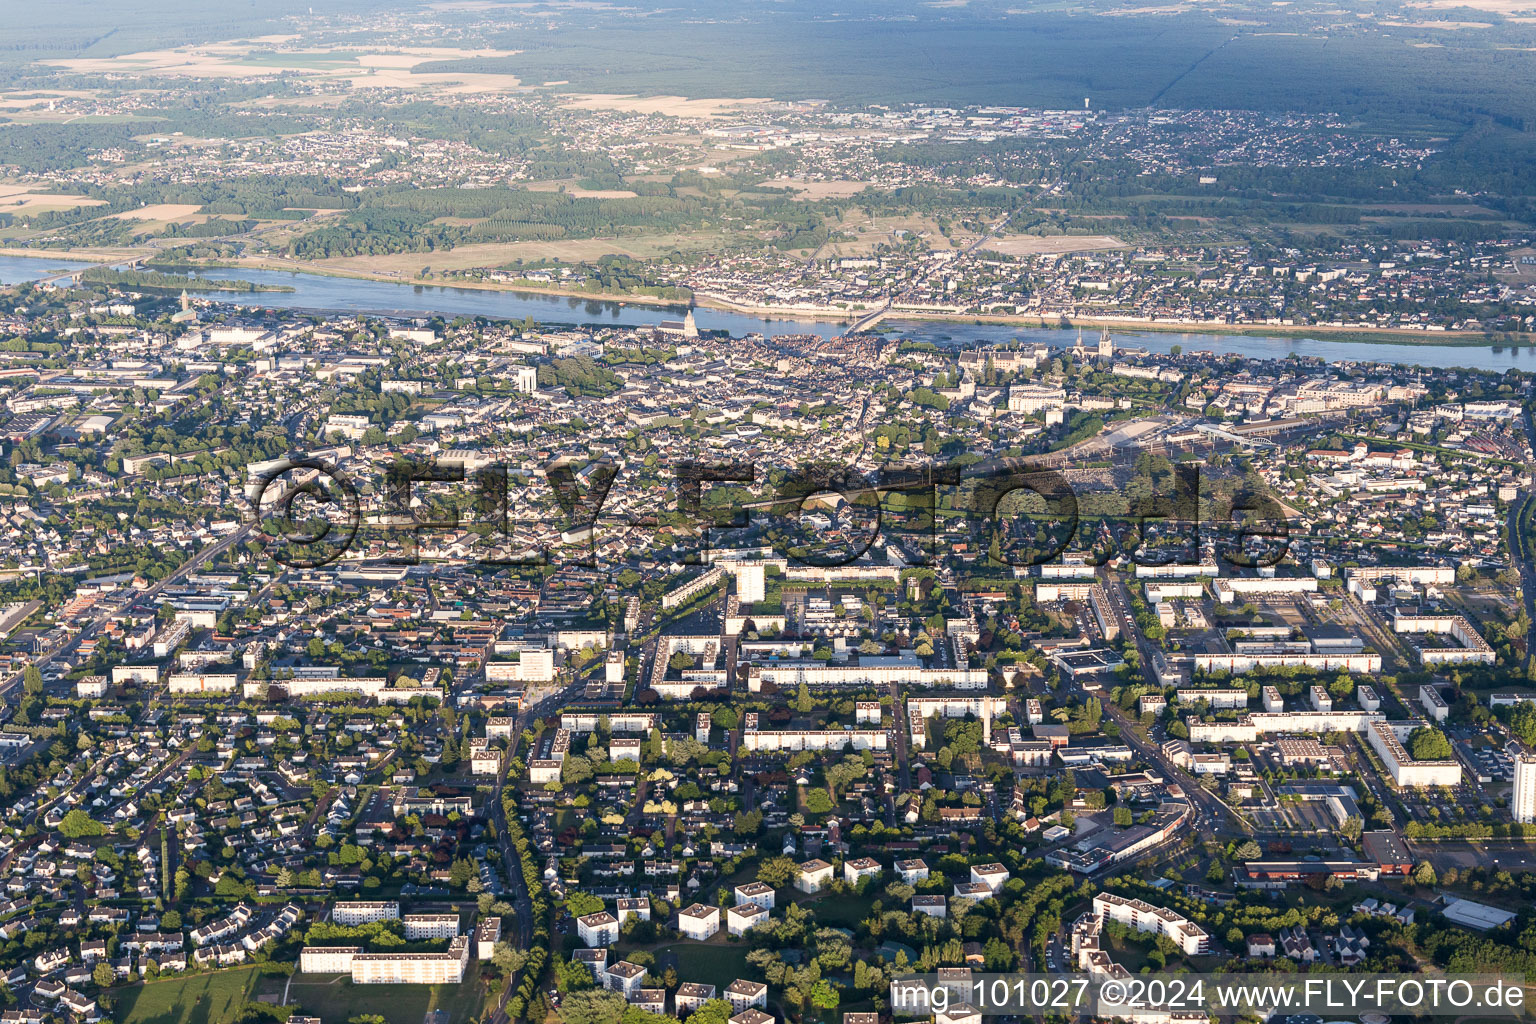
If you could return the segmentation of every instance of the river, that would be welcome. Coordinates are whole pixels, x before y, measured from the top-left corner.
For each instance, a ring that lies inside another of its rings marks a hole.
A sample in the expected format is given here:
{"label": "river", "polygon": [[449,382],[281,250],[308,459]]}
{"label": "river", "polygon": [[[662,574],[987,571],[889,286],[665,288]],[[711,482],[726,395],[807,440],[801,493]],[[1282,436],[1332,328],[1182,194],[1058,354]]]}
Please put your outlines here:
{"label": "river", "polygon": [[[222,267],[202,272],[203,277],[291,287],[292,292],[247,294],[205,293],[199,297],[234,304],[276,308],[408,315],[472,315],[519,320],[530,316],[541,322],[617,326],[642,326],[680,317],[683,311],[597,299],[330,277],[295,272]],[[1112,333],[1118,346],[1167,353],[1174,344],[1189,352],[1202,350],[1260,359],[1278,359],[1292,353],[1331,361],[1377,362],[1432,367],[1461,367],[1501,372],[1514,368],[1536,370],[1536,348],[1505,346],[1372,343],[1297,337],[1158,332],[1116,329]],[[1076,338],[1077,330],[891,319],[881,325],[887,334],[944,345],[1005,343],[1013,339],[1065,346]],[[700,329],[726,331],[737,336],[748,333],[837,335],[844,329],[840,324],[786,318],[768,321],[746,315],[700,308],[694,314]],[[67,260],[0,256],[0,284],[39,279],[56,269],[76,265]]]}

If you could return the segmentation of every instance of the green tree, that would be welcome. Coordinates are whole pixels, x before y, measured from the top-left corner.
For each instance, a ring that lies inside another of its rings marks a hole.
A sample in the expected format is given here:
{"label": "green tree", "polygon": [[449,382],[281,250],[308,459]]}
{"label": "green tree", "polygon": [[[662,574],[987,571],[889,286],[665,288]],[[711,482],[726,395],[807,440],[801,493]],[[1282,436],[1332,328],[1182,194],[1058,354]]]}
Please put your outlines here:
{"label": "green tree", "polygon": [[796,874],[798,866],[789,857],[777,856],[766,860],[760,865],[757,875],[757,880],[776,889],[781,888],[789,884]]}
{"label": "green tree", "polygon": [[838,991],[825,978],[815,982],[810,991],[811,1004],[819,1009],[829,1010],[838,1006],[840,999]]}
{"label": "green tree", "polygon": [[105,826],[91,818],[85,811],[77,808],[66,813],[59,826],[59,831],[68,838],[74,839],[104,835],[107,831]]}
{"label": "green tree", "polygon": [[805,798],[805,808],[808,813],[820,815],[830,813],[834,807],[832,799],[825,789],[819,788],[810,789]]}
{"label": "green tree", "polygon": [[604,903],[601,898],[580,890],[573,890],[566,896],[566,909],[574,917],[580,917],[600,912],[604,909]]}
{"label": "green tree", "polygon": [[1438,730],[1428,726],[1424,726],[1413,730],[1409,737],[1408,747],[1411,755],[1416,761],[1439,761],[1452,759],[1452,749],[1446,736]]}
{"label": "green tree", "polygon": [[711,999],[702,1004],[691,1014],[686,1019],[688,1024],[727,1024],[732,1014],[731,1005],[723,999]]}
{"label": "green tree", "polygon": [[590,990],[569,993],[560,1005],[560,1016],[566,1024],[619,1024],[627,1007],[625,1000],[616,992]]}
{"label": "green tree", "polygon": [[492,962],[496,969],[505,977],[509,977],[521,969],[526,961],[529,952],[518,949],[507,942],[497,942],[493,949]]}

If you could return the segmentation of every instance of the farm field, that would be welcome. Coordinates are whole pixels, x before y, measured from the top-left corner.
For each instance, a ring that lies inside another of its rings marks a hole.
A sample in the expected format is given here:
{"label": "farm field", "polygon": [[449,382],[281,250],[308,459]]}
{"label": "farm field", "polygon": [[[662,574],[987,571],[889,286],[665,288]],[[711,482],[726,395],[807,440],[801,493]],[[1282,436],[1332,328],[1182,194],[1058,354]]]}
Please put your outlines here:
{"label": "farm field", "polygon": [[463,49],[448,47],[403,47],[384,52],[332,49],[284,50],[279,48],[289,37],[268,36],[253,40],[135,52],[106,57],[82,57],[61,59],[53,62],[58,67],[86,74],[136,72],[197,79],[234,79],[275,70],[348,83],[355,88],[381,88],[429,89],[437,86],[454,93],[488,93],[519,88],[520,80],[508,73],[415,73],[414,68],[425,63],[477,59],[505,59],[516,55],[517,50]]}
{"label": "farm field", "polygon": [[628,94],[572,94],[562,99],[565,105],[585,109],[611,109],[629,112],[687,118],[716,118],[738,116],[751,106],[771,102],[765,98],[741,98],[737,99],[695,98],[673,95],[647,96]]}
{"label": "farm field", "polygon": [[608,238],[498,243],[472,243],[432,253],[403,253],[339,257],[306,261],[317,270],[377,274],[414,277],[424,265],[436,271],[498,266],[517,260],[557,259],[568,262],[592,261],[604,255],[616,254],[645,259],[675,249],[703,249],[717,243],[720,237],[712,233],[642,235]]}
{"label": "farm field", "polygon": [[1091,251],[1123,247],[1125,243],[1113,235],[1048,235],[1044,236],[1012,235],[995,239],[986,243],[985,248],[1011,256],[1016,256]]}
{"label": "farm field", "polygon": [[805,199],[814,200],[829,198],[843,198],[856,195],[865,189],[873,186],[874,182],[854,180],[816,181],[788,178],[778,178],[762,183],[768,187],[792,189]]}

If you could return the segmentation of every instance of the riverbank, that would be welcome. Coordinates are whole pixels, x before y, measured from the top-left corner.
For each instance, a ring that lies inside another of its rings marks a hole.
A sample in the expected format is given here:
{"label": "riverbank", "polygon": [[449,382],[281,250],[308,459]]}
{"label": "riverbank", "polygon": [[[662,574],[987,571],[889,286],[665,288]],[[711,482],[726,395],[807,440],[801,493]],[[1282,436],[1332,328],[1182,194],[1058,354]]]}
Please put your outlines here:
{"label": "riverbank", "polygon": [[125,271],[107,267],[92,267],[78,273],[81,284],[93,284],[144,292],[168,293],[187,292],[213,292],[235,294],[292,294],[297,290],[287,285],[259,284],[250,281],[217,279],[145,269],[156,265],[151,262],[140,268]]}
{"label": "riverbank", "polygon": [[245,269],[308,274],[314,276],[402,285],[493,292],[534,294],[680,310],[687,309],[687,302],[623,293],[601,292],[545,286],[537,283],[509,283],[437,278],[410,278],[338,268],[321,266],[305,261],[291,261],[279,258],[253,258],[230,261],[215,261],[186,265],[188,269]]}
{"label": "riverbank", "polygon": [[1536,335],[1524,335],[1513,341],[1495,341],[1480,331],[1448,331],[1433,332],[1396,328],[1365,329],[1322,325],[1310,326],[1203,324],[1181,324],[1101,317],[1054,318],[927,314],[903,312],[892,314],[891,319],[977,326],[994,325],[1038,329],[1116,329],[1145,333],[1218,335],[1307,339],[1323,342],[1469,347],[1476,348],[1536,346]]}
{"label": "riverbank", "polygon": [[[1400,328],[1365,329],[1328,325],[1300,326],[1278,325],[1180,324],[1093,316],[1047,319],[1036,316],[1010,316],[990,314],[944,314],[898,311],[888,319],[972,326],[1014,326],[1033,329],[1105,328],[1156,333],[1277,337],[1377,344],[1442,345],[1464,347],[1536,347],[1536,334],[1507,342],[1493,341],[1482,331],[1424,331]],[[387,283],[498,292],[525,293],[661,308],[684,309],[685,303],[645,296],[554,287],[531,283],[508,283],[430,279],[407,279],[388,275],[321,267],[305,262],[270,258],[205,264],[209,267],[264,269]],[[868,311],[837,311],[813,307],[760,306],[733,302],[716,296],[698,295],[692,303],[697,308],[737,314],[769,322],[804,321],[849,326]]]}
{"label": "riverbank", "polygon": [[[1031,330],[1094,330],[1106,328],[1145,334],[1199,335],[1204,337],[1263,338],[1342,344],[1348,343],[1500,350],[1536,349],[1536,335],[1523,335],[1512,341],[1494,340],[1482,331],[1425,331],[1397,328],[1366,329],[1336,326],[1180,324],[1109,317],[1050,318],[988,314],[950,314],[900,311],[888,318],[893,321],[953,325],[958,335],[967,327]],[[409,279],[386,274],[319,266],[312,262],[276,257],[249,258],[185,264],[187,270],[247,270],[413,287],[577,300],[660,310],[683,310],[687,304],[648,296],[555,287],[531,283],[508,283],[446,279]],[[797,322],[847,326],[867,311],[836,311],[823,308],[754,306],[709,295],[696,296],[694,307],[770,323]],[[125,258],[134,252],[110,249],[51,250],[0,248],[0,256],[17,256],[45,260],[100,262]],[[1202,348],[1203,342],[1193,342],[1192,348]],[[899,329],[884,332],[899,335]]]}
{"label": "riverbank", "polygon": [[94,248],[78,249],[42,249],[0,246],[0,256],[64,262],[99,263],[121,261],[141,254],[141,250],[125,249],[98,249]]}

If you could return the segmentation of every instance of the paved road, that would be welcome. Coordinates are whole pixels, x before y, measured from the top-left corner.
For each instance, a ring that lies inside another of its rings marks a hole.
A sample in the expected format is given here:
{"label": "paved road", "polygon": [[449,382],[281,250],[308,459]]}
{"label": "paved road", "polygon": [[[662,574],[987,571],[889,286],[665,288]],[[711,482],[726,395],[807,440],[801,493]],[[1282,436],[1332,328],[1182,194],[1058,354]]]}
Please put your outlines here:
{"label": "paved road", "polygon": [[[1533,562],[1533,553],[1527,540],[1517,528],[1520,518],[1536,499],[1536,491],[1528,487],[1510,507],[1507,524],[1511,557],[1521,576],[1521,589],[1527,615],[1531,623],[1530,633],[1527,639],[1527,666],[1532,657],[1536,657],[1536,566]],[[1524,414],[1524,426],[1532,449],[1536,452],[1536,425],[1529,410]]]}
{"label": "paved road", "polygon": [[[1204,838],[1248,833],[1251,827],[1215,794],[1203,788],[1197,779],[1173,763],[1157,744],[1142,738],[1136,730],[1136,724],[1118,707],[1101,695],[1105,717],[1118,725],[1122,740],[1142,757],[1158,766],[1169,781],[1179,784],[1189,799],[1194,816],[1193,827]],[[1151,647],[1133,623],[1128,630],[1125,622],[1130,616],[1130,607],[1123,577],[1106,574],[1105,591],[1123,634],[1128,633],[1134,640],[1144,676],[1151,685],[1161,687],[1152,669]]]}
{"label": "paved road", "polygon": [[[491,795],[491,813],[496,825],[502,866],[513,901],[516,922],[514,935],[506,937],[519,949],[531,949],[533,929],[533,904],[523,876],[521,861],[509,838],[506,818],[502,802],[502,794],[508,782],[508,765],[516,754],[522,733],[530,721],[572,700],[584,687],[584,682],[578,681],[519,711],[514,718],[511,743]],[[509,1024],[505,1008],[515,988],[509,983],[503,990],[496,1009],[490,1018],[490,1024]]]}

